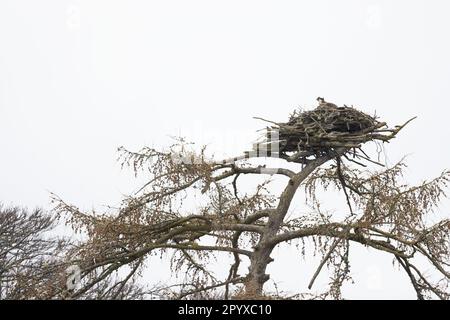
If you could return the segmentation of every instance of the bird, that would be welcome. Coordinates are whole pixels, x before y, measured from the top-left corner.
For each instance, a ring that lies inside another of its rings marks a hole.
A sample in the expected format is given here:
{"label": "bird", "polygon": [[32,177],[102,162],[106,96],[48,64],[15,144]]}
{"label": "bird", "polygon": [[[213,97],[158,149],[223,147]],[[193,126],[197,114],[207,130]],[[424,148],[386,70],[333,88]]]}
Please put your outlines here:
{"label": "bird", "polygon": [[316,99],[319,103],[318,109],[319,108],[325,109],[325,108],[329,109],[333,109],[338,108],[335,104],[328,102],[327,103],[323,97],[319,97]]}

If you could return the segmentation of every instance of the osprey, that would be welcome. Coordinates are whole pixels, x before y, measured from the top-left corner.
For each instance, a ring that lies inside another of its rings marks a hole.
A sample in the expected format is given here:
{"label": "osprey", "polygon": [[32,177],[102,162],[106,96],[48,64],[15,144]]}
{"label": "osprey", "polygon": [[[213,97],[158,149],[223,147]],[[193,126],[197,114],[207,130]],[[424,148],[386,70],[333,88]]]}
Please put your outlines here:
{"label": "osprey", "polygon": [[324,98],[320,97],[319,96],[316,100],[320,103],[319,104],[318,108],[323,108],[323,109],[327,108],[330,109],[334,109],[338,108],[335,104],[328,102],[326,102]]}

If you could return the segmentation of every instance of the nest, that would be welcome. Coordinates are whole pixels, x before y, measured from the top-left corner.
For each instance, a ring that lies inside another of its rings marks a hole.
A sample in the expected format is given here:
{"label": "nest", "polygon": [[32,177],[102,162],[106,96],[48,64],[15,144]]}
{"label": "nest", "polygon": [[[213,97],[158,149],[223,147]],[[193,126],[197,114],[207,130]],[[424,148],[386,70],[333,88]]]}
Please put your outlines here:
{"label": "nest", "polygon": [[325,151],[330,148],[349,147],[358,147],[361,143],[366,141],[367,134],[385,125],[372,116],[366,114],[351,107],[339,107],[329,104],[319,105],[315,110],[302,112],[297,111],[292,114],[288,122],[279,126],[279,139],[283,141],[281,151],[284,152],[293,152],[302,150],[319,151]]}
{"label": "nest", "polygon": [[339,107],[334,104],[326,102],[323,98],[318,98],[319,104],[316,108],[310,111],[304,111],[298,110],[291,114],[288,122],[284,123],[278,123],[266,120],[274,125],[268,129],[264,141],[253,145],[259,150],[266,149],[264,150],[273,151],[273,145],[277,142],[279,157],[286,158],[290,154],[294,153],[299,163],[300,162],[310,156],[316,156],[342,150],[359,149],[363,143],[376,140],[385,142],[391,139],[406,123],[402,126],[397,126],[393,129],[387,128],[386,123],[378,120],[376,116],[369,115],[352,107],[343,106]]}

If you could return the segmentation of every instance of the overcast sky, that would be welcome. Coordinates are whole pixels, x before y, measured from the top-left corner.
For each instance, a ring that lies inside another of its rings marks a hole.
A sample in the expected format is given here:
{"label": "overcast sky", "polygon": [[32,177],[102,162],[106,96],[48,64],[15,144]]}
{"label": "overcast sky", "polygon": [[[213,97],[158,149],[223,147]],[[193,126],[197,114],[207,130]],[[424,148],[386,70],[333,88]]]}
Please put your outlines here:
{"label": "overcast sky", "polygon": [[[6,204],[49,207],[49,192],[54,192],[67,201],[87,209],[117,203],[122,195],[138,188],[130,172],[121,172],[116,160],[118,146],[123,145],[134,150],[145,145],[163,146],[168,144],[170,135],[182,135],[202,144],[208,144],[218,157],[233,156],[248,148],[263,124],[251,118],[255,115],[283,122],[298,105],[308,108],[314,106],[316,96],[322,96],[332,102],[357,106],[368,113],[375,113],[392,125],[399,124],[414,116],[419,117],[387,146],[388,163],[394,163],[409,154],[407,176],[412,183],[436,176],[450,165],[448,142],[450,137],[448,92],[450,88],[449,1],[261,1],[195,1],[1,0],[0,5],[0,201]],[[415,298],[407,278],[393,269],[390,260],[380,254],[371,255],[362,249],[355,254],[357,262],[352,270],[360,284],[348,287],[347,296],[353,298]],[[285,288],[303,290],[315,266],[294,264],[290,250],[284,248],[279,254],[278,279]],[[440,208],[448,214],[450,206],[447,200]]]}

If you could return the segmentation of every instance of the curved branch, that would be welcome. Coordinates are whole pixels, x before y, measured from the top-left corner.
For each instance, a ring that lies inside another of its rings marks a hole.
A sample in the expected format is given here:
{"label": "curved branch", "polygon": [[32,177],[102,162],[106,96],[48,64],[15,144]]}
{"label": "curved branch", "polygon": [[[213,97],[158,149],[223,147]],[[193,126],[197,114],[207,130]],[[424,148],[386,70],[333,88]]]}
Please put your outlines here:
{"label": "curved branch", "polygon": [[182,299],[189,295],[195,294],[196,293],[203,292],[220,287],[224,286],[228,286],[230,284],[235,284],[244,282],[245,278],[241,277],[236,277],[238,278],[229,279],[223,282],[205,287],[201,287],[178,295],[177,299]]}

